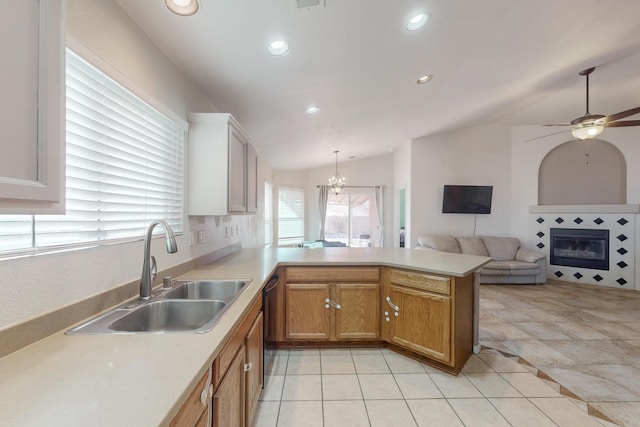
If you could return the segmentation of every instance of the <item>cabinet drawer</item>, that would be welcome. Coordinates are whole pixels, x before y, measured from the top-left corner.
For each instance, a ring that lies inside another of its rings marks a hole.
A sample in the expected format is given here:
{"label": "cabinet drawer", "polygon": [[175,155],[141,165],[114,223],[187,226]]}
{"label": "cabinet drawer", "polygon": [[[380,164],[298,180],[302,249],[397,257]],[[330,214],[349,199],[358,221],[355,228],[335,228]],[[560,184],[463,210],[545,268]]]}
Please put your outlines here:
{"label": "cabinet drawer", "polygon": [[450,280],[449,278],[432,275],[393,269],[390,271],[390,282],[394,284],[399,284],[433,292],[450,295]]}
{"label": "cabinet drawer", "polygon": [[288,282],[301,281],[346,282],[352,281],[365,282],[378,282],[380,278],[379,267],[286,267],[286,279]]}

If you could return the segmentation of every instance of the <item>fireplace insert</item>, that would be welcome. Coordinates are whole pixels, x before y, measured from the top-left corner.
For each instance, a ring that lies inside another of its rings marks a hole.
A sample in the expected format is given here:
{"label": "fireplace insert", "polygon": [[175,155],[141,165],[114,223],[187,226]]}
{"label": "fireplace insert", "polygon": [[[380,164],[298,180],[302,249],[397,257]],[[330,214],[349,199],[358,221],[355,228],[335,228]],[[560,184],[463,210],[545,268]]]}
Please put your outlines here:
{"label": "fireplace insert", "polygon": [[564,266],[568,266],[602,270],[609,270],[609,230],[579,229],[550,228],[550,264]]}

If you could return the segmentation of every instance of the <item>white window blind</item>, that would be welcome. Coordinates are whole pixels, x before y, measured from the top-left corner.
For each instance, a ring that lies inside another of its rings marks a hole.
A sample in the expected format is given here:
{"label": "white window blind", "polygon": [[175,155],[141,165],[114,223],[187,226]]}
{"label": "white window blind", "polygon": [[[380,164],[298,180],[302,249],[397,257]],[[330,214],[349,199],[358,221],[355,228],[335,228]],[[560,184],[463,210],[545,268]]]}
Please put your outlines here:
{"label": "white window blind", "polygon": [[[66,215],[10,216],[0,216],[0,239],[11,236],[12,242],[0,246],[0,250],[46,247],[142,237],[149,222],[155,219],[165,219],[176,233],[183,232],[183,158],[185,129],[153,108],[141,99],[71,51],[67,49],[66,60]],[[31,218],[34,225],[28,225]]]}
{"label": "white window blind", "polygon": [[273,242],[273,187],[269,182],[265,182],[265,199],[264,208],[265,242],[265,246],[271,246]]}
{"label": "white window blind", "polygon": [[279,187],[278,192],[278,246],[289,245],[298,243],[302,243],[304,236],[304,189]]}

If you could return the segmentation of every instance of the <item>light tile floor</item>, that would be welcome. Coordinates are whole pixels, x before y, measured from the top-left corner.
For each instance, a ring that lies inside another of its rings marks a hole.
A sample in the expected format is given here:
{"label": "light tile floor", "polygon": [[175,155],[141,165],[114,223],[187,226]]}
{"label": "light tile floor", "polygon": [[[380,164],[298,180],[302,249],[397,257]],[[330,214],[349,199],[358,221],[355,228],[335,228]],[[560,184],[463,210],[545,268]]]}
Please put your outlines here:
{"label": "light tile floor", "polygon": [[556,426],[602,427],[615,425],[587,414],[587,405],[579,400],[560,394],[561,388],[557,383],[538,377],[536,369],[522,362],[519,358],[507,356],[495,350],[484,348],[479,355],[473,355],[458,377],[447,374],[386,349],[346,349],[273,350],[267,352],[265,371],[267,375],[254,427],[290,427],[421,426],[453,427],[458,426],[529,426],[533,427]]}
{"label": "light tile floor", "polygon": [[[550,281],[544,285],[482,285],[480,291],[480,343],[484,346],[517,356],[539,369],[539,375],[553,380],[562,385],[562,393],[577,395],[591,413],[597,413],[625,427],[640,426],[640,292],[589,285]],[[529,400],[548,415],[555,413],[540,402]]]}

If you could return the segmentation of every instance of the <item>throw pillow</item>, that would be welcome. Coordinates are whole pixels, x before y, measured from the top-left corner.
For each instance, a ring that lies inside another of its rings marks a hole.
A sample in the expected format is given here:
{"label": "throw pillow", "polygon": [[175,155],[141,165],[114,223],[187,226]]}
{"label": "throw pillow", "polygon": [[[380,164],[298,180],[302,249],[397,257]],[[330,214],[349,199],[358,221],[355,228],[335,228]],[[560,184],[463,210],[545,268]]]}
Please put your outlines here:
{"label": "throw pillow", "polygon": [[490,257],[495,260],[513,260],[520,245],[519,239],[510,237],[486,237],[485,235],[482,239]]}
{"label": "throw pillow", "polygon": [[461,250],[461,253],[464,254],[484,256],[489,256],[484,244],[479,237],[458,237],[457,240]]}

